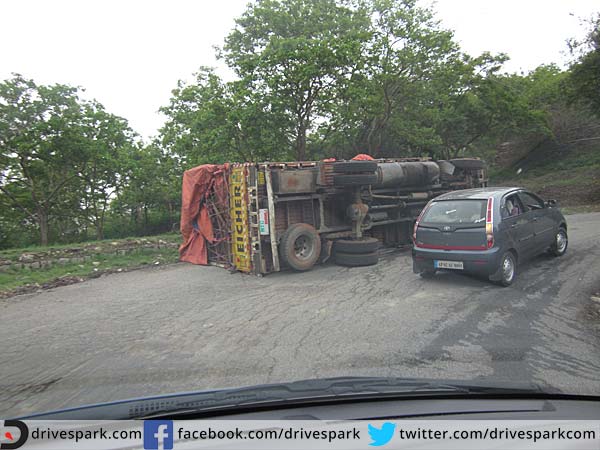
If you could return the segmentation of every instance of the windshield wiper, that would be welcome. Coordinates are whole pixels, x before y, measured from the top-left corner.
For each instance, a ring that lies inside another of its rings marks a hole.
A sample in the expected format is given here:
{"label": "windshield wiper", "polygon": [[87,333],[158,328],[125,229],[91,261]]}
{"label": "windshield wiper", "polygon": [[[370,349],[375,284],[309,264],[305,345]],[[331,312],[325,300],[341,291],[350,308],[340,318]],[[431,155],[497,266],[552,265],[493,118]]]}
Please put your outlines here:
{"label": "windshield wiper", "polygon": [[433,380],[420,380],[397,378],[344,377],[331,379],[298,381],[291,383],[261,386],[229,390],[225,392],[219,392],[195,402],[188,402],[180,408],[157,411],[139,418],[161,417],[161,415],[212,414],[236,412],[246,409],[304,405],[328,402],[344,402],[406,398],[411,397],[492,395],[539,394],[543,392],[539,387],[532,385],[522,385],[492,386],[484,384],[450,383]]}
{"label": "windshield wiper", "polygon": [[537,385],[520,383],[496,383],[471,381],[467,382],[455,381],[401,378],[367,377],[342,377],[299,381],[289,383],[269,384],[247,387],[175,394],[125,400],[109,403],[86,406],[28,416],[27,419],[86,420],[142,419],[151,417],[197,415],[213,416],[262,408],[272,408],[327,403],[351,402],[356,401],[401,399],[418,397],[429,398],[448,396],[519,396],[543,395],[548,393]]}

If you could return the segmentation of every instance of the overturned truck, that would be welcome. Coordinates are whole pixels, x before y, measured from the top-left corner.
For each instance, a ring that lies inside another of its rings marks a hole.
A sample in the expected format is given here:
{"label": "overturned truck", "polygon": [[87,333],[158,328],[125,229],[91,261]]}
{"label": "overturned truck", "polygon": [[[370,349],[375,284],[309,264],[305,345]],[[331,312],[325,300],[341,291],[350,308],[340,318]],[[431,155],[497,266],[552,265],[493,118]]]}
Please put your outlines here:
{"label": "overturned truck", "polygon": [[486,168],[482,160],[466,158],[441,161],[420,158],[370,160],[204,165],[185,171],[183,181],[181,229],[185,241],[180,248],[180,260],[199,264],[210,264],[238,271],[260,275],[287,269],[304,271],[331,258],[339,265],[358,266],[377,264],[379,246],[403,246],[411,242],[413,224],[427,201],[447,191],[487,186]]}

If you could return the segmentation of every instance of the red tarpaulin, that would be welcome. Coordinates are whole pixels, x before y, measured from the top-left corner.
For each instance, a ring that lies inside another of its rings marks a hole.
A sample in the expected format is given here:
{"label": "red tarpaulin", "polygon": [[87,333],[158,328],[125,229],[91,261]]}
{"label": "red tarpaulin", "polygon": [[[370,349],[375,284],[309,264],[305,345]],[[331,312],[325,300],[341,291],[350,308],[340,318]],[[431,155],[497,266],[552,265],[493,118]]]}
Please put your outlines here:
{"label": "red tarpaulin", "polygon": [[206,265],[208,263],[207,242],[214,242],[215,239],[206,200],[213,190],[219,198],[227,198],[226,192],[228,188],[227,171],[229,164],[220,165],[206,164],[191,169],[184,172],[182,186],[182,200],[180,229],[183,236],[183,244],[179,247],[180,260],[196,264]]}
{"label": "red tarpaulin", "polygon": [[367,154],[357,154],[356,156],[351,159],[354,160],[363,161],[368,160],[373,160],[375,159],[371,156]]}

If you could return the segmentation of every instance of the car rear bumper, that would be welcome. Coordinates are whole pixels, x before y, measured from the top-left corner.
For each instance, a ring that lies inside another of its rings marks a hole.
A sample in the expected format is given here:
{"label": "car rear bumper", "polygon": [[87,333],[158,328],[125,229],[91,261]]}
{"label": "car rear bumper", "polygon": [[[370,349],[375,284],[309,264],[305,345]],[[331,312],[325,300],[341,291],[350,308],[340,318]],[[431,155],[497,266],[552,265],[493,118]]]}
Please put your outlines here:
{"label": "car rear bumper", "polygon": [[498,270],[501,253],[499,247],[494,247],[488,250],[466,251],[429,249],[413,247],[412,254],[414,273],[437,270],[434,266],[434,261],[459,261],[463,263],[463,269],[443,269],[452,271],[474,273],[489,276],[495,274]]}

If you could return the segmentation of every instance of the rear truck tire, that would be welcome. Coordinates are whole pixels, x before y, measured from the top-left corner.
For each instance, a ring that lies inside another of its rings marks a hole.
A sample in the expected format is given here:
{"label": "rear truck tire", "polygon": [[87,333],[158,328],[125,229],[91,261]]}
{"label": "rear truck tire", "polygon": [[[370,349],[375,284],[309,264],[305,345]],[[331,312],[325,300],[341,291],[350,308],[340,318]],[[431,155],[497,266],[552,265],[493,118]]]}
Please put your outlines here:
{"label": "rear truck tire", "polygon": [[333,182],[334,186],[352,186],[369,185],[374,184],[378,182],[378,178],[377,174],[340,174],[334,175]]}
{"label": "rear truck tire", "polygon": [[311,269],[315,264],[319,258],[321,253],[321,241],[317,231],[313,226],[303,223],[297,223],[292,225],[286,230],[282,236],[279,246],[280,257],[284,263],[294,270],[299,271],[306,271]]}
{"label": "rear truck tire", "polygon": [[358,254],[351,253],[335,252],[335,260],[336,264],[343,266],[353,267],[366,266],[374,265],[378,263],[379,256],[377,252]]}
{"label": "rear truck tire", "polygon": [[371,237],[364,237],[364,238],[352,240],[350,239],[340,239],[335,241],[334,244],[335,251],[338,252],[350,254],[362,254],[371,253],[377,251],[379,246],[379,240],[375,238]]}
{"label": "rear truck tire", "polygon": [[456,159],[450,159],[449,162],[453,164],[457,168],[469,170],[479,170],[485,168],[485,163],[479,159],[467,158],[458,158]]}
{"label": "rear truck tire", "polygon": [[568,237],[567,232],[565,228],[561,227],[558,231],[555,237],[555,241],[550,248],[550,252],[554,257],[559,257],[565,254],[568,246]]}
{"label": "rear truck tire", "polygon": [[339,162],[333,163],[333,172],[335,173],[348,174],[366,172],[372,173],[376,172],[378,167],[378,163],[373,161],[349,161],[345,162]]}
{"label": "rear truck tire", "polygon": [[419,273],[420,277],[421,277],[424,279],[430,279],[434,277],[436,272],[435,270],[424,270]]}
{"label": "rear truck tire", "polygon": [[494,275],[494,281],[498,284],[504,287],[510,286],[515,280],[517,276],[517,260],[515,254],[510,251],[506,251],[500,259],[499,266],[497,271]]}

